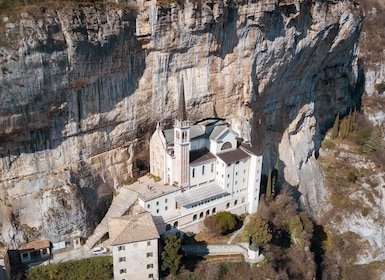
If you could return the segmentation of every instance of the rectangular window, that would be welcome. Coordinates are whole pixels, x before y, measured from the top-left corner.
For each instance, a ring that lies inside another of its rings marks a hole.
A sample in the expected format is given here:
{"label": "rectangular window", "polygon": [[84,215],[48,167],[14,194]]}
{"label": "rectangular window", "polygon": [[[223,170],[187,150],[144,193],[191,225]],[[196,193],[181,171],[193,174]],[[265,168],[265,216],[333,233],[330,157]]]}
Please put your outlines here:
{"label": "rectangular window", "polygon": [[150,279],[154,278],[153,274],[148,274],[148,278]]}
{"label": "rectangular window", "polygon": [[165,200],[165,203],[169,202],[168,201],[167,197]]}
{"label": "rectangular window", "polygon": [[153,264],[147,264],[147,269],[152,269],[153,268]]}
{"label": "rectangular window", "polygon": [[126,261],[126,257],[120,257],[119,260],[119,262],[125,262]]}
{"label": "rectangular window", "polygon": [[126,269],[120,269],[120,274],[122,274],[126,273]]}
{"label": "rectangular window", "polygon": [[195,168],[193,168],[192,171],[192,176],[194,179],[195,175]]}
{"label": "rectangular window", "polygon": [[153,253],[151,252],[149,252],[145,255],[148,257],[153,257]]}
{"label": "rectangular window", "polygon": [[157,207],[159,205],[159,201],[157,201],[156,203]]}
{"label": "rectangular window", "polygon": [[205,171],[205,166],[202,166],[202,175],[204,175]]}
{"label": "rectangular window", "polygon": [[169,210],[168,209],[167,205],[166,207],[165,205],[165,211]]}
{"label": "rectangular window", "polygon": [[211,173],[215,172],[214,171],[214,163],[211,163]]}
{"label": "rectangular window", "polygon": [[147,246],[150,246],[151,245],[151,241],[147,241]]}
{"label": "rectangular window", "polygon": [[150,208],[150,204],[148,204],[147,206],[148,210]]}
{"label": "rectangular window", "polygon": [[118,251],[120,251],[125,250],[125,246],[123,245],[119,245],[118,247]]}

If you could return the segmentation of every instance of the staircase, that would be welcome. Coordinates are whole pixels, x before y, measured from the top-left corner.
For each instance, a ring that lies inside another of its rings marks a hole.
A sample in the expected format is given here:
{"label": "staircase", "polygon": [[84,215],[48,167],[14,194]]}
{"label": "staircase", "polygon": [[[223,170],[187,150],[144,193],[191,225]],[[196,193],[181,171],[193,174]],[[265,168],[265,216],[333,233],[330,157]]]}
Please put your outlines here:
{"label": "staircase", "polygon": [[108,217],[119,217],[123,215],[137,199],[137,193],[123,187],[119,189],[118,194],[114,197],[112,202],[106,214],[100,224],[98,224],[91,236],[89,236],[84,246],[83,246],[87,251],[94,247],[102,238],[108,231]]}

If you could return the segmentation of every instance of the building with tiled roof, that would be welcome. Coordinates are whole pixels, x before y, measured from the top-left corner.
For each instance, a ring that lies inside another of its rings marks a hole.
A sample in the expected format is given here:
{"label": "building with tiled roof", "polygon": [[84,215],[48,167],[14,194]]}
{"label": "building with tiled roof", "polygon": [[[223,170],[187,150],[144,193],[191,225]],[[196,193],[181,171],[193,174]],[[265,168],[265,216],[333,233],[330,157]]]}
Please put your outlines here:
{"label": "building with tiled roof", "polygon": [[150,140],[150,173],[163,179],[163,184],[170,187],[151,197],[138,193],[139,203],[146,211],[151,213],[156,221],[162,221],[156,224],[161,233],[171,226],[182,229],[200,221],[206,216],[225,210],[238,214],[245,213],[252,213],[257,210],[259,198],[262,161],[262,156],[258,156],[253,148],[244,142],[240,138],[223,119],[207,119],[190,126],[187,113],[183,85],[181,88],[174,128],[170,129],[163,129],[159,123]]}
{"label": "building with tiled roof", "polygon": [[19,246],[18,250],[20,254],[22,264],[23,263],[37,263],[46,260],[50,259],[52,257],[51,252],[52,245],[50,241],[48,240],[36,240]]}
{"label": "building with tiled roof", "polygon": [[120,217],[114,217],[108,219],[109,238],[112,249],[113,258],[114,280],[143,279],[159,279],[158,258],[158,243],[159,235],[150,213],[145,212],[135,215],[128,215]]}

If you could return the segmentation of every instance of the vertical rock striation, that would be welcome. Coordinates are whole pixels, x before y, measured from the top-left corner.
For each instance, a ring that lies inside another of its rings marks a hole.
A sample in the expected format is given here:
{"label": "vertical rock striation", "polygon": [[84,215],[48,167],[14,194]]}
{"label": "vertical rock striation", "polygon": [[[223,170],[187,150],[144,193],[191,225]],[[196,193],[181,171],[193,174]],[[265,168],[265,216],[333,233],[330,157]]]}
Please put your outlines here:
{"label": "vertical rock striation", "polygon": [[114,189],[118,188],[122,179],[129,175],[136,158],[146,159],[147,142],[157,120],[169,126],[175,113],[180,77],[184,76],[186,101],[191,121],[214,116],[227,119],[241,136],[253,143],[265,157],[264,167],[267,172],[279,157],[282,179],[294,186],[299,186],[303,203],[315,216],[323,214],[316,208],[317,200],[326,198],[322,191],[322,179],[315,158],[323,134],[337,112],[344,113],[360,99],[360,69],[355,56],[361,21],[360,9],[349,1],[297,0],[217,1],[173,3],[161,7],[154,1],[137,0],[135,10],[124,9],[114,4],[99,6],[74,6],[57,9],[42,7],[35,16],[26,12],[15,19],[3,17],[1,36],[0,58],[2,67],[0,78],[0,199],[3,224],[0,241],[8,243],[24,241],[29,235],[21,225],[28,225],[35,234],[56,240],[71,234],[85,235],[91,223],[101,215]]}

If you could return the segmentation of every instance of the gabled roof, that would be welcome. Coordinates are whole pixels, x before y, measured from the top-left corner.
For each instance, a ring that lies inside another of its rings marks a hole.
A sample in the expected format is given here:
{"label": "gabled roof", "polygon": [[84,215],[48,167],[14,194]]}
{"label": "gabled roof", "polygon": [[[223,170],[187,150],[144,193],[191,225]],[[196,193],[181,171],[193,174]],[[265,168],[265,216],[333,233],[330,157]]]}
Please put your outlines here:
{"label": "gabled roof", "polygon": [[221,153],[219,153],[216,155],[226,163],[230,163],[236,161],[245,159],[250,157],[247,153],[242,150],[238,148],[238,149],[233,150]]}
{"label": "gabled roof", "polygon": [[201,149],[190,151],[190,164],[192,164],[206,161],[217,158],[206,148],[201,148]]}
{"label": "gabled roof", "polygon": [[151,215],[148,211],[137,215],[125,215],[127,216],[109,218],[108,221],[110,244],[113,245],[125,244],[130,243],[154,239],[158,239],[160,237]]}
{"label": "gabled roof", "polygon": [[24,244],[20,245],[18,249],[19,250],[37,250],[41,249],[48,248],[51,246],[51,242],[48,240],[36,240],[38,241],[34,241]]}
{"label": "gabled roof", "polygon": [[212,133],[211,133],[209,138],[212,140],[218,140],[223,134],[229,130],[229,128],[225,126],[217,126],[213,129]]}

